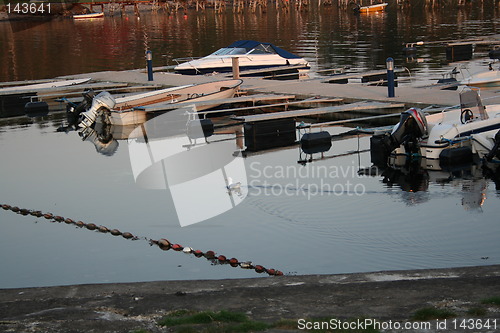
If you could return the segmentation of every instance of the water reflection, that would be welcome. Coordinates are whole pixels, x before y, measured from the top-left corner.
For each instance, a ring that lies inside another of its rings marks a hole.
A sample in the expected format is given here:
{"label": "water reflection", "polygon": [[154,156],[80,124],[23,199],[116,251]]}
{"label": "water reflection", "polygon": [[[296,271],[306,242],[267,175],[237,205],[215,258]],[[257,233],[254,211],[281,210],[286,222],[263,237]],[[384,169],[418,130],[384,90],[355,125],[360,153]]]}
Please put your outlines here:
{"label": "water reflection", "polygon": [[373,176],[382,177],[381,181],[388,190],[388,194],[394,194],[392,189],[397,188],[401,189],[400,196],[407,205],[417,205],[430,201],[433,197],[431,194],[436,186],[457,188],[461,196],[460,203],[465,211],[471,211],[482,212],[482,208],[487,198],[488,186],[492,180],[497,190],[500,178],[500,170],[498,164],[487,163],[463,165],[449,168],[444,168],[440,171],[430,170],[422,168],[418,163],[405,163],[397,165],[395,164],[390,167],[380,170],[375,167],[368,169],[360,170],[360,174],[370,174]]}
{"label": "water reflection", "polygon": [[[498,23],[498,10],[493,3],[483,1],[483,7],[466,6],[456,10],[425,10],[417,5],[407,8],[389,7],[386,12],[374,15],[354,16],[350,12],[332,7],[317,8],[315,4],[307,11],[283,11],[270,6],[266,13],[234,13],[230,10],[216,14],[211,8],[201,12],[189,12],[186,17],[182,13],[144,12],[139,19],[132,15],[108,17],[100,21],[79,22],[71,20],[59,19],[25,30],[21,29],[22,22],[0,22],[0,42],[7,51],[0,54],[0,81],[7,81],[54,77],[60,75],[107,70],[118,70],[140,68],[145,65],[144,52],[146,48],[153,50],[155,66],[174,65],[173,59],[191,56],[200,57],[237,40],[249,39],[269,42],[306,58],[317,69],[334,68],[348,66],[360,69],[373,69],[384,66],[386,57],[392,56],[398,64],[404,64],[405,58],[401,51],[405,43],[421,40],[428,41],[458,40],[473,37],[495,34]],[[408,63],[410,70],[417,72],[431,72],[446,62],[443,46],[430,44],[418,48],[417,57],[426,61]],[[37,56],[33,58],[33,50],[37,50]]]}

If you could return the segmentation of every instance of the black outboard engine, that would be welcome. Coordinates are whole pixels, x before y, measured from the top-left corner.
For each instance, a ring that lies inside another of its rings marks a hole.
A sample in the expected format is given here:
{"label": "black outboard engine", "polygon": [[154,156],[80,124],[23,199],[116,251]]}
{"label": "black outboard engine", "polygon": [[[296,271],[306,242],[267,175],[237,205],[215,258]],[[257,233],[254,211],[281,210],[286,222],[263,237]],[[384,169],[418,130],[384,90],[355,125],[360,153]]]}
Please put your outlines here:
{"label": "black outboard engine", "polygon": [[372,163],[378,166],[387,166],[387,160],[391,152],[403,144],[405,148],[406,153],[416,153],[420,150],[418,146],[420,139],[428,134],[427,122],[424,113],[419,109],[411,108],[401,113],[400,121],[394,128],[391,134],[373,135],[370,141],[371,147],[371,159]]}
{"label": "black outboard engine", "polygon": [[499,131],[495,134],[494,141],[495,142],[493,147],[488,154],[487,156],[486,154],[486,159],[488,162],[491,161],[496,155],[498,158],[498,154],[500,146],[500,131]]}

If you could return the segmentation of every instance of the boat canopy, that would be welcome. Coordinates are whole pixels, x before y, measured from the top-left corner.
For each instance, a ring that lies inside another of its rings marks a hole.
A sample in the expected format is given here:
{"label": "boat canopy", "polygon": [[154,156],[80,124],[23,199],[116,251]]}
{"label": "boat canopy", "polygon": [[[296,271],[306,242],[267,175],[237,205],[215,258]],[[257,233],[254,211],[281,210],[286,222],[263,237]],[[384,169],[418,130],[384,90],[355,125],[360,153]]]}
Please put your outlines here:
{"label": "boat canopy", "polygon": [[299,59],[300,57],[284,50],[269,43],[266,43],[249,40],[241,40],[235,42],[228,46],[220,49],[213,53],[212,55],[242,55],[255,54],[277,54],[284,58],[289,59]]}

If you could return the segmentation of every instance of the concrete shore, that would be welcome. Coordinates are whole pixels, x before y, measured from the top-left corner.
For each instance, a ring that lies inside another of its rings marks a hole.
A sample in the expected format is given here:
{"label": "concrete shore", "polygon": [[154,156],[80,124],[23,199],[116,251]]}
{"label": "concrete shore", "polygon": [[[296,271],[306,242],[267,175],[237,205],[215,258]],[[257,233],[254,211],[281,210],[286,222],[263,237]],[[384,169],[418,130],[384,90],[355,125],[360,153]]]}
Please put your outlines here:
{"label": "concrete shore", "polygon": [[[500,306],[481,304],[481,300],[494,296],[500,297],[500,265],[475,267],[333,275],[290,276],[248,279],[190,281],[174,281],[66,286],[0,290],[0,332],[130,332],[142,330],[146,332],[172,332],[171,328],[157,325],[157,321],[169,312],[182,309],[201,311],[215,311],[226,310],[244,313],[252,320],[270,323],[285,319],[297,322],[301,318],[336,318],[340,319],[367,318],[388,322],[408,322],[417,310],[427,307],[450,310],[456,314],[457,322],[474,316],[469,314],[471,309],[482,307],[487,312],[478,320],[496,322],[496,328],[467,330],[471,332],[496,332],[500,326]],[[395,332],[466,332],[463,328],[452,329],[450,318],[448,325],[447,330],[380,330]],[[285,329],[274,328],[267,331],[276,332],[299,331],[299,325],[294,329],[289,327]]]}

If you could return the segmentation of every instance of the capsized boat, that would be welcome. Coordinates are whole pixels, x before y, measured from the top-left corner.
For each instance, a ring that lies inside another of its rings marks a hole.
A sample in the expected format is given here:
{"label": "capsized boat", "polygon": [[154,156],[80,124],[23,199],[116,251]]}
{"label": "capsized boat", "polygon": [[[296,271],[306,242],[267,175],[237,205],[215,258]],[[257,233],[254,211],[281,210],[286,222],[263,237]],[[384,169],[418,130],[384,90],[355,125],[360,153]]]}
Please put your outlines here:
{"label": "capsized boat", "polygon": [[91,103],[84,101],[89,107],[80,114],[80,127],[89,127],[95,122],[98,115],[104,112],[109,112],[109,120],[111,124],[118,125],[142,124],[146,119],[146,112],[142,107],[153,105],[164,105],[166,109],[174,104],[180,107],[185,103],[214,100],[214,105],[206,105],[200,110],[214,107],[218,105],[216,101],[233,97],[238,87],[242,84],[242,80],[236,80],[224,80],[194,85],[188,85],[164,89],[122,97],[115,98],[107,92],[101,92],[92,99]]}
{"label": "capsized boat", "polygon": [[[174,68],[175,73],[188,75],[205,74],[216,72],[220,73],[232,71],[232,58],[239,58],[239,66],[241,71],[286,66],[302,67],[305,69],[309,69],[309,63],[304,59],[296,55],[282,49],[272,44],[248,40],[240,40],[226,47],[220,49],[209,55],[199,59],[194,59],[181,63]],[[177,60],[187,60],[185,58]]]}
{"label": "capsized boat", "polygon": [[[484,106],[481,101],[478,89],[465,88],[460,94],[460,107],[442,111],[434,114],[429,114],[417,108],[412,108],[402,113],[399,123],[395,125],[391,133],[383,133],[374,135],[371,139],[371,150],[372,162],[377,165],[386,165],[389,156],[405,155],[411,159],[416,158],[425,158],[427,162],[423,165],[428,169],[439,169],[442,165],[459,164],[472,162],[474,157],[484,158],[493,151],[496,142],[495,137],[500,129],[500,104]],[[477,145],[478,140],[482,142],[481,146]]]}

